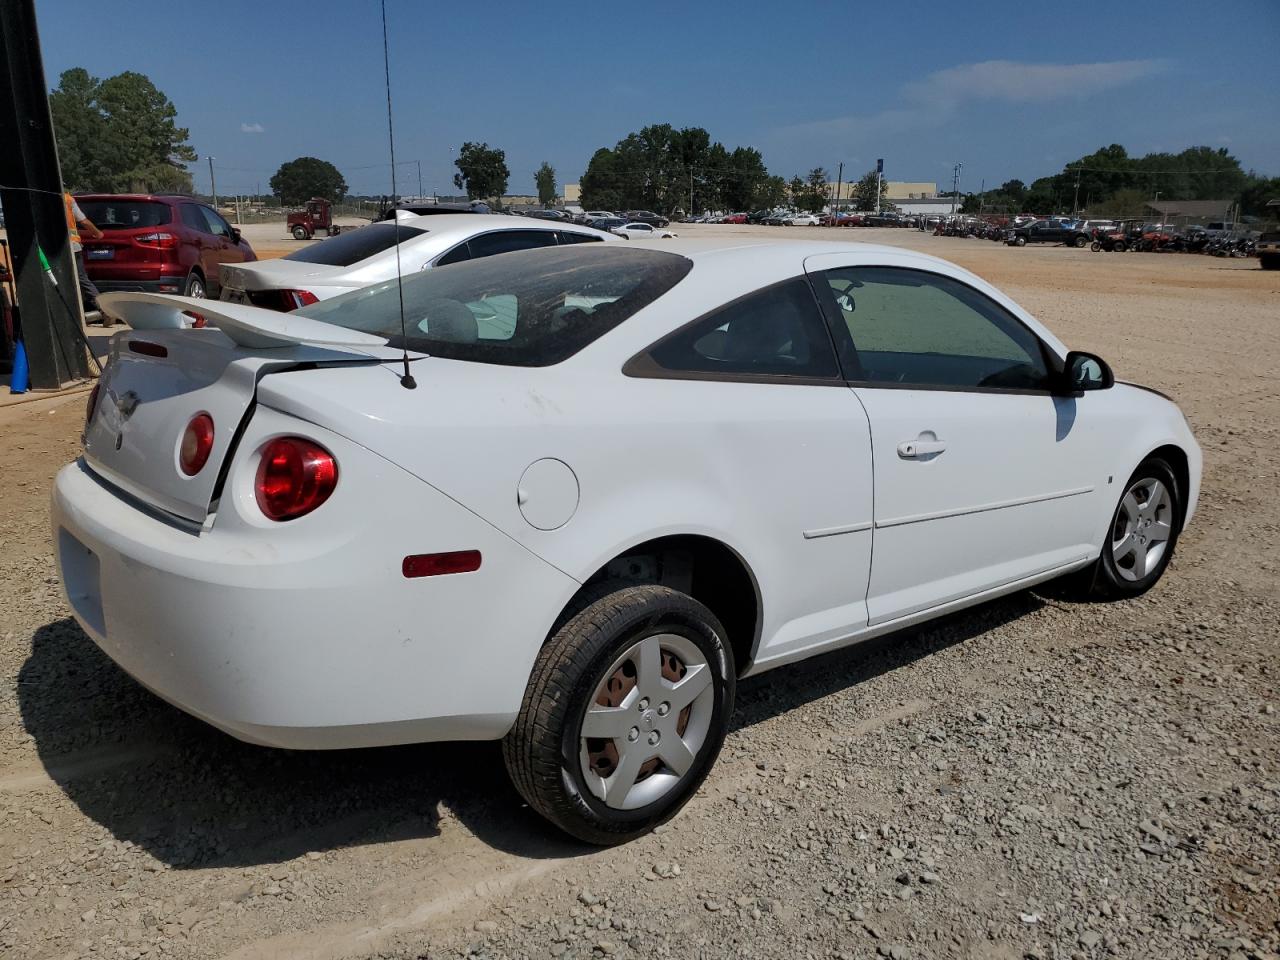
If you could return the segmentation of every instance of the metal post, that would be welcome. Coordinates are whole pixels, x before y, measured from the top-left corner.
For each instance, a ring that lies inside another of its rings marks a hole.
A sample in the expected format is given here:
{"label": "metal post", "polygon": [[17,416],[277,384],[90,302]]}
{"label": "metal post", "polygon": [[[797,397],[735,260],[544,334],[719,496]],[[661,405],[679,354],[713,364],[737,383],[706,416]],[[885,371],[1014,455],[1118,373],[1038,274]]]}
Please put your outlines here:
{"label": "metal post", "polygon": [[1077,219],[1079,218],[1079,208],[1078,199],[1080,184],[1080,168],[1077,166],[1077,174],[1076,178],[1073,205],[1073,217]]}
{"label": "metal post", "polygon": [[420,159],[416,161],[417,167],[419,192],[418,197],[419,201],[425,199],[423,192],[423,188],[421,168],[421,164]]}
{"label": "metal post", "polygon": [[[0,0],[0,145],[0,182],[7,187],[0,194],[4,210],[11,258],[16,274],[23,340],[29,363],[31,385],[38,389],[57,389],[89,374],[78,296],[77,276],[70,247],[56,145],[48,99],[33,0]],[[40,263],[40,250],[49,261],[56,287]]]}
{"label": "metal post", "polygon": [[875,214],[879,216],[881,208],[881,187],[883,163],[883,159],[877,159],[877,174],[875,204]]}
{"label": "metal post", "polygon": [[211,184],[212,205],[216,211],[218,203],[213,164],[214,157],[211,156],[207,157],[210,172]]}
{"label": "metal post", "polygon": [[833,213],[833,218],[832,225],[838,225],[839,204],[841,199],[843,162],[841,160],[838,167],[838,176],[835,203]]}

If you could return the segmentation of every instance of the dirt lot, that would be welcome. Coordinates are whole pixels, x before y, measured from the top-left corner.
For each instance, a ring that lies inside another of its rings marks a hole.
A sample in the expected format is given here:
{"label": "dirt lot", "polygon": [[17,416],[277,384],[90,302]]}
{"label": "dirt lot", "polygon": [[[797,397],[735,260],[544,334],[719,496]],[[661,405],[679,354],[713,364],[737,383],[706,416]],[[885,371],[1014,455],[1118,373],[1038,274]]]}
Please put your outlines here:
{"label": "dirt lot", "polygon": [[1075,346],[1103,353],[1121,376],[1167,391],[1182,404],[1206,453],[1200,511],[1162,585],[1142,599],[1109,605],[1071,605],[1047,593],[1021,593],[911,633],[744,682],[733,732],[706,786],[682,815],[650,838],[605,852],[570,844],[526,811],[505,778],[495,745],[436,745],[348,753],[296,754],[241,745],[164,705],[124,676],[81,634],[58,595],[46,523],[49,480],[77,452],[83,397],[0,409],[0,814],[0,951],[11,957],[338,958],[377,957],[680,957],[1265,958],[1280,953],[1280,553],[1280,277],[1251,261],[999,246],[908,231],[687,227],[679,231],[872,238],[948,256],[1001,286]]}

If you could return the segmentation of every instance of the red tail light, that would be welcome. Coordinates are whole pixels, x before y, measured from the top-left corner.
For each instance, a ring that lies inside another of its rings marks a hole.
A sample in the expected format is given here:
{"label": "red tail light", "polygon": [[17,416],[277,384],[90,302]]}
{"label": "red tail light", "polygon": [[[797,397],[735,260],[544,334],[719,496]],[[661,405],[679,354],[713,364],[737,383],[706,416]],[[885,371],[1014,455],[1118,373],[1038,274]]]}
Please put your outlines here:
{"label": "red tail light", "polygon": [[314,294],[309,291],[303,290],[282,290],[281,294],[286,305],[285,310],[291,310],[300,308],[304,306],[318,302],[318,298]]}
{"label": "red tail light", "polygon": [[207,462],[213,445],[214,435],[214,424],[212,418],[206,413],[201,413],[192,418],[183,435],[179,453],[179,463],[182,470],[187,476],[193,476],[199,472]]}
{"label": "red tail light", "polygon": [[134,236],[134,242],[143,246],[162,249],[172,249],[178,246],[177,238],[171,233],[161,231]]}
{"label": "red tail light", "polygon": [[280,290],[252,290],[246,291],[250,303],[256,306],[284,312],[288,312],[319,301],[311,291],[295,289],[282,289]]}
{"label": "red tail light", "polygon": [[308,440],[296,437],[281,437],[271,440],[263,451],[256,478],[255,489],[258,504],[265,516],[276,521],[287,521],[307,514],[325,502],[336,487],[338,472],[336,461],[326,449]]}

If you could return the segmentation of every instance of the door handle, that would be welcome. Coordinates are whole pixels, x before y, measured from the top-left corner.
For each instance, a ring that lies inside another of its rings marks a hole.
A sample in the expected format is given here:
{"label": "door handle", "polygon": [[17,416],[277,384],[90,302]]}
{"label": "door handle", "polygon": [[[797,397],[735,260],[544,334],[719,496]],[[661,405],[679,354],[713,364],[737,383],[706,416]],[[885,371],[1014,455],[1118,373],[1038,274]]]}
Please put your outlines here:
{"label": "door handle", "polygon": [[933,439],[918,439],[902,442],[896,447],[899,457],[905,459],[922,459],[938,455],[945,451],[947,445],[944,441]]}

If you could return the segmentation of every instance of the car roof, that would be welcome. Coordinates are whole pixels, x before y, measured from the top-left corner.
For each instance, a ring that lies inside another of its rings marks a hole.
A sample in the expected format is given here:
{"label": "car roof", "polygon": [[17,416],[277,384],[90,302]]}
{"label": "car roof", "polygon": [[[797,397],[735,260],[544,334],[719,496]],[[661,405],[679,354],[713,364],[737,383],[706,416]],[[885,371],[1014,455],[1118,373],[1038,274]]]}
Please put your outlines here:
{"label": "car roof", "polygon": [[436,214],[432,215],[401,217],[396,222],[403,226],[411,226],[435,237],[454,235],[470,235],[480,232],[509,229],[560,230],[591,235],[603,235],[601,231],[565,220],[553,220],[534,217],[517,217],[499,214]]}

